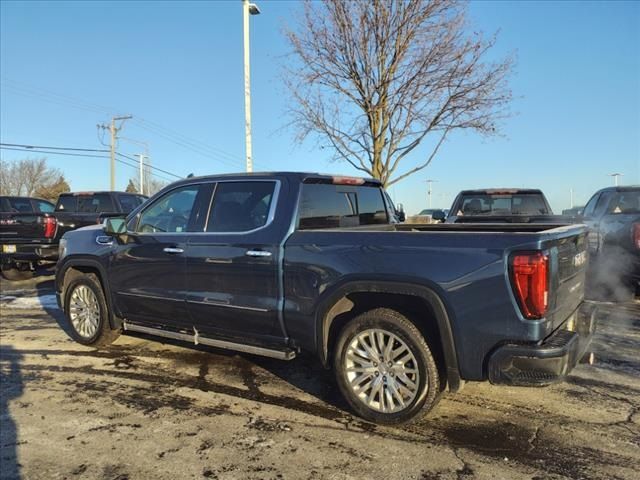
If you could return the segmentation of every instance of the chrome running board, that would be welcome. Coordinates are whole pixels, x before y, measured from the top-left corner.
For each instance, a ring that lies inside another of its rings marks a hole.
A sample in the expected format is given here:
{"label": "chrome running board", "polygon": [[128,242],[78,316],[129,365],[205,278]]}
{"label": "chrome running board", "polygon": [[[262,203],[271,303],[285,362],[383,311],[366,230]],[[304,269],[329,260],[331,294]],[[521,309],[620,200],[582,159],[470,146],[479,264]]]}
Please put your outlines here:
{"label": "chrome running board", "polygon": [[201,344],[214,347],[248,353],[283,360],[293,360],[296,356],[296,352],[290,348],[286,348],[281,350],[272,349],[222,340],[204,337],[194,328],[194,333],[192,334],[172,331],[129,323],[125,321],[123,327],[125,331],[137,332],[194,343],[196,345]]}

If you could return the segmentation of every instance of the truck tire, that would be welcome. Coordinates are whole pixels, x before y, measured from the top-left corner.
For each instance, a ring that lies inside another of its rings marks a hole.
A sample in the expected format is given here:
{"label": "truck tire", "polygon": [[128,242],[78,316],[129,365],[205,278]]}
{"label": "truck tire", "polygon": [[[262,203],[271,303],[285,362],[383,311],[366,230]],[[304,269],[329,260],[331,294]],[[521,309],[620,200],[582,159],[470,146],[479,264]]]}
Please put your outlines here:
{"label": "truck tire", "polygon": [[14,264],[7,265],[2,265],[0,268],[1,273],[4,278],[10,281],[17,281],[28,280],[34,276],[34,272],[28,268],[22,269],[18,265]]}
{"label": "truck tire", "polygon": [[120,336],[120,330],[114,330],[110,328],[108,308],[102,287],[96,275],[90,273],[74,276],[65,287],[64,309],[69,325],[72,337],[81,344],[98,348],[109,345]]}
{"label": "truck tire", "polygon": [[399,312],[385,308],[377,308],[361,314],[346,324],[340,333],[334,350],[333,365],[338,385],[342,393],[354,411],[363,418],[374,423],[391,425],[405,423],[417,420],[433,408],[439,400],[441,391],[438,367],[428,343],[416,326]]}

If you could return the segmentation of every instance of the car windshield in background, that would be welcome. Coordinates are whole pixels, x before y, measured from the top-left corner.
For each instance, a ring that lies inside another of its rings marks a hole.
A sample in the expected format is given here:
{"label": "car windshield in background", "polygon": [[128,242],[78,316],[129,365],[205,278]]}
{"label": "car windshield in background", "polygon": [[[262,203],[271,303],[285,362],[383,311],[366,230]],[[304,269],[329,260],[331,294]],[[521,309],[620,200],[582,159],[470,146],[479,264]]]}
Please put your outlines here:
{"label": "car windshield in background", "polygon": [[544,215],[550,213],[541,195],[535,194],[475,194],[463,196],[459,204],[457,215],[493,215],[497,216],[506,215]]}

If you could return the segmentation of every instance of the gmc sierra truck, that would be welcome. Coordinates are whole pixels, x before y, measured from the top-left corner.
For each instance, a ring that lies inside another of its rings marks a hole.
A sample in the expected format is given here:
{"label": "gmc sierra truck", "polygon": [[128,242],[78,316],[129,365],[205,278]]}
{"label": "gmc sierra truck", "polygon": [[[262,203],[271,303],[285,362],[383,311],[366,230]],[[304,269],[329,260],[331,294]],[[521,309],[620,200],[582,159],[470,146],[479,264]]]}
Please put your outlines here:
{"label": "gmc sierra truck", "polygon": [[58,241],[67,231],[89,225],[100,223],[108,216],[127,214],[145,201],[147,197],[139,194],[122,192],[78,192],[60,194],[55,206],[42,200],[32,199],[33,211],[26,211],[26,202],[16,203],[16,197],[3,197],[3,209],[11,206],[10,198],[17,208],[13,208],[7,212],[0,212],[0,242],[2,246],[0,261],[0,268],[3,276],[9,280],[22,280],[30,278],[38,266],[51,265],[57,261]]}
{"label": "gmc sierra truck", "polygon": [[325,366],[334,370],[339,388],[354,411],[369,421],[390,425],[410,421],[433,408],[444,390],[457,391],[465,381],[489,381],[495,384],[542,385],[564,378],[584,354],[595,327],[592,304],[582,302],[587,260],[585,227],[580,225],[510,224],[461,224],[405,225],[398,223],[395,208],[377,180],[306,173],[258,173],[192,178],[171,184],[126,217],[105,219],[105,223],[66,233],[61,241],[56,276],[56,294],[75,341],[102,348],[124,332],[138,332],[291,361],[302,350],[316,355]]}

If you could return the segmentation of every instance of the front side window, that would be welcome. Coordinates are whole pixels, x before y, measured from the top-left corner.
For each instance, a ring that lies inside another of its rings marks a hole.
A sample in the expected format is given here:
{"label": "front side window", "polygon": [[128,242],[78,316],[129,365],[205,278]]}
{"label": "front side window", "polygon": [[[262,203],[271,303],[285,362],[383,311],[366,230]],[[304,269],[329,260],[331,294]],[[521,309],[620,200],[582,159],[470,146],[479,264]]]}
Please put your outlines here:
{"label": "front side window", "polygon": [[247,232],[265,226],[267,223],[276,184],[271,181],[240,182],[219,182],[215,190],[213,201],[206,228],[206,232]]}
{"label": "front side window", "polygon": [[137,232],[144,233],[162,233],[166,232],[179,233],[188,231],[187,227],[199,188],[199,185],[190,185],[170,191],[157,200],[148,208],[143,211],[138,222]]}
{"label": "front side window", "polygon": [[586,217],[591,217],[594,213],[596,204],[601,194],[597,193],[590,199],[584,209],[583,215]]}
{"label": "front side window", "polygon": [[348,227],[377,224],[385,224],[389,222],[381,190],[377,187],[361,186],[356,187],[350,186],[327,184],[304,184],[302,188],[299,222],[299,229],[316,229]]}

